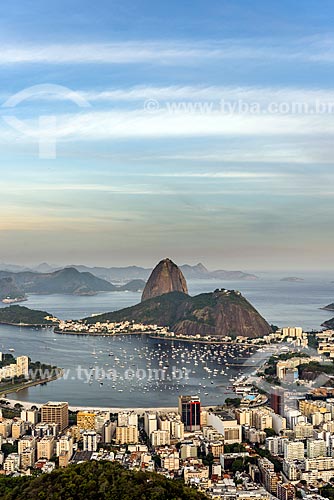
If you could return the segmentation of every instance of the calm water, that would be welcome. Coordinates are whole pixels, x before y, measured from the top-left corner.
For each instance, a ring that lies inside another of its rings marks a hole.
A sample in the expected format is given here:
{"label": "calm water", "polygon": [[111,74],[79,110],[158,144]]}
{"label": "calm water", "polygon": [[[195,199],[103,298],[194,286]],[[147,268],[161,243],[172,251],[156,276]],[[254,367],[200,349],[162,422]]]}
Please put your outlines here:
{"label": "calm water", "polygon": [[[232,363],[244,354],[235,350],[227,352],[222,348],[215,346],[192,345],[180,342],[166,342],[141,336],[106,338],[73,337],[56,335],[50,330],[37,330],[0,326],[0,342],[3,352],[14,347],[16,355],[27,354],[33,359],[55,364],[65,369],[66,377],[46,385],[30,388],[17,394],[17,399],[41,402],[48,400],[67,400],[73,405],[128,407],[176,406],[179,393],[197,393],[199,388],[202,401],[206,404],[217,404],[225,398],[232,378],[238,374],[239,368],[231,366],[226,369],[226,362]],[[307,330],[318,329],[321,323],[334,315],[319,308],[333,301],[334,297],[334,274],[297,274],[306,281],[294,283],[281,282],[280,277],[290,275],[281,273],[274,275],[262,275],[261,280],[252,282],[234,282],[196,281],[188,283],[190,294],[209,291],[221,287],[239,289],[269,322],[280,326],[299,325]],[[137,303],[141,297],[139,293],[103,293],[93,297],[77,297],[56,295],[48,296],[31,296],[25,306],[46,310],[62,318],[79,318],[95,313],[118,309]],[[155,381],[155,370],[163,370],[164,379]]]}

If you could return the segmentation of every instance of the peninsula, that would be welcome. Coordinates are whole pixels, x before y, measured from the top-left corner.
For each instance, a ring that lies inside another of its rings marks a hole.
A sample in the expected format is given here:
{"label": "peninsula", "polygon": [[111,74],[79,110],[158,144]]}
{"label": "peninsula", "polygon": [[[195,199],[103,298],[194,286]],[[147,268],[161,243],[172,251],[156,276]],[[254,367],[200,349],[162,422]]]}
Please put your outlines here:
{"label": "peninsula", "polygon": [[27,327],[35,327],[52,326],[58,324],[59,320],[48,313],[44,311],[34,310],[28,308],[23,306],[17,305],[13,305],[4,308],[0,308],[0,324],[4,324],[16,326]]}

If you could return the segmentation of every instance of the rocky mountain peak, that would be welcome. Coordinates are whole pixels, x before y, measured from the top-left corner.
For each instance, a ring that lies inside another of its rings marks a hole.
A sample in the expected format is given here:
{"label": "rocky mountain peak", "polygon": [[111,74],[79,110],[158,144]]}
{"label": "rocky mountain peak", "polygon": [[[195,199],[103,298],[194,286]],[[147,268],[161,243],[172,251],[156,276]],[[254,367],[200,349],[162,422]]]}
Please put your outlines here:
{"label": "rocky mountain peak", "polygon": [[161,260],[153,270],[147,282],[142,295],[142,301],[174,291],[182,292],[188,294],[187,284],[183,274],[179,267],[170,259],[166,257],[166,259]]}

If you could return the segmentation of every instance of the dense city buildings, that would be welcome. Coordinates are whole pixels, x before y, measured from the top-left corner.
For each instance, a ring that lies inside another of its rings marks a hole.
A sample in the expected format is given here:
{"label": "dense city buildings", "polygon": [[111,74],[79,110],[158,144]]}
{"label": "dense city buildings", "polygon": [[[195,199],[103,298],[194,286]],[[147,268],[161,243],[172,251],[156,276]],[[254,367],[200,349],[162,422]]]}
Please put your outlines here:
{"label": "dense city buildings", "polygon": [[[0,457],[0,465],[6,475],[34,473],[49,473],[57,467],[62,468],[87,460],[103,460],[120,462],[126,469],[158,472],[169,478],[183,477],[185,483],[205,492],[211,499],[234,500],[292,500],[301,495],[307,500],[322,500],[321,493],[324,484],[334,489],[334,387],[312,387],[312,381],[304,381],[302,369],[307,373],[315,366],[330,367],[328,359],[299,352],[294,340],[304,338],[303,332],[298,327],[280,330],[276,335],[288,335],[294,346],[291,353],[283,347],[280,352],[271,357],[249,377],[242,375],[231,380],[235,397],[227,399],[225,404],[215,407],[202,407],[199,395],[178,395],[178,410],[153,408],[144,410],[125,409],[114,413],[105,409],[82,409],[70,412],[67,402],[49,402],[37,407],[17,409],[14,417],[0,415],[0,440],[4,451]],[[266,378],[267,368],[274,377],[265,394],[260,393],[259,386]],[[23,371],[25,365],[23,359],[20,364]],[[298,378],[292,374],[298,370]]]}

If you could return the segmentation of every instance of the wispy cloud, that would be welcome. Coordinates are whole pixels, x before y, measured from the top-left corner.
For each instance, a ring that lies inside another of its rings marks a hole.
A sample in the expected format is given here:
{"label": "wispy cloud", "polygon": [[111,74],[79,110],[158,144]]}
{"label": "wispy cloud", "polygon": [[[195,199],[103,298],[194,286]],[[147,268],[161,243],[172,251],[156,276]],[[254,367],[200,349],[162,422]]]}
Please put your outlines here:
{"label": "wispy cloud", "polygon": [[185,86],[145,86],[141,85],[128,88],[113,88],[100,91],[90,90],[84,90],[79,93],[89,102],[109,102],[118,103],[140,101],[151,98],[164,102],[185,100],[190,101],[210,100],[214,101],[229,100],[231,101],[241,99],[247,102],[267,103],[274,102],[293,102],[303,104],[314,104],[318,102],[332,103],[334,113],[334,90],[318,88],[312,89],[298,87],[232,86],[205,86],[201,85]]}
{"label": "wispy cloud", "polygon": [[108,43],[92,43],[36,45],[26,44],[18,46],[3,44],[0,56],[0,64],[32,63],[53,64],[136,64],[141,63],[172,64],[193,64],[201,60],[229,60],[234,59],[261,60],[265,59],[278,60],[302,60],[331,63],[334,59],[334,53],[332,41],[327,38],[318,38],[286,40],[286,41],[271,39],[227,39],[216,41],[188,42],[183,40],[154,42],[148,41],[139,41]]}
{"label": "wispy cloud", "polygon": [[[78,114],[61,114],[57,116],[58,134],[60,138],[79,139],[88,141],[118,138],[198,137],[223,136],[269,136],[273,135],[284,136],[292,135],[296,136],[320,134],[332,134],[334,130],[334,116],[327,115],[319,116],[280,115],[236,114],[226,115],[219,112],[208,113],[196,112],[192,113],[182,112],[173,113],[163,109],[151,114],[144,110],[126,111],[104,111],[82,112]],[[37,130],[35,120],[26,120],[26,125],[34,137],[49,137],[55,134],[55,130],[50,129]]]}

